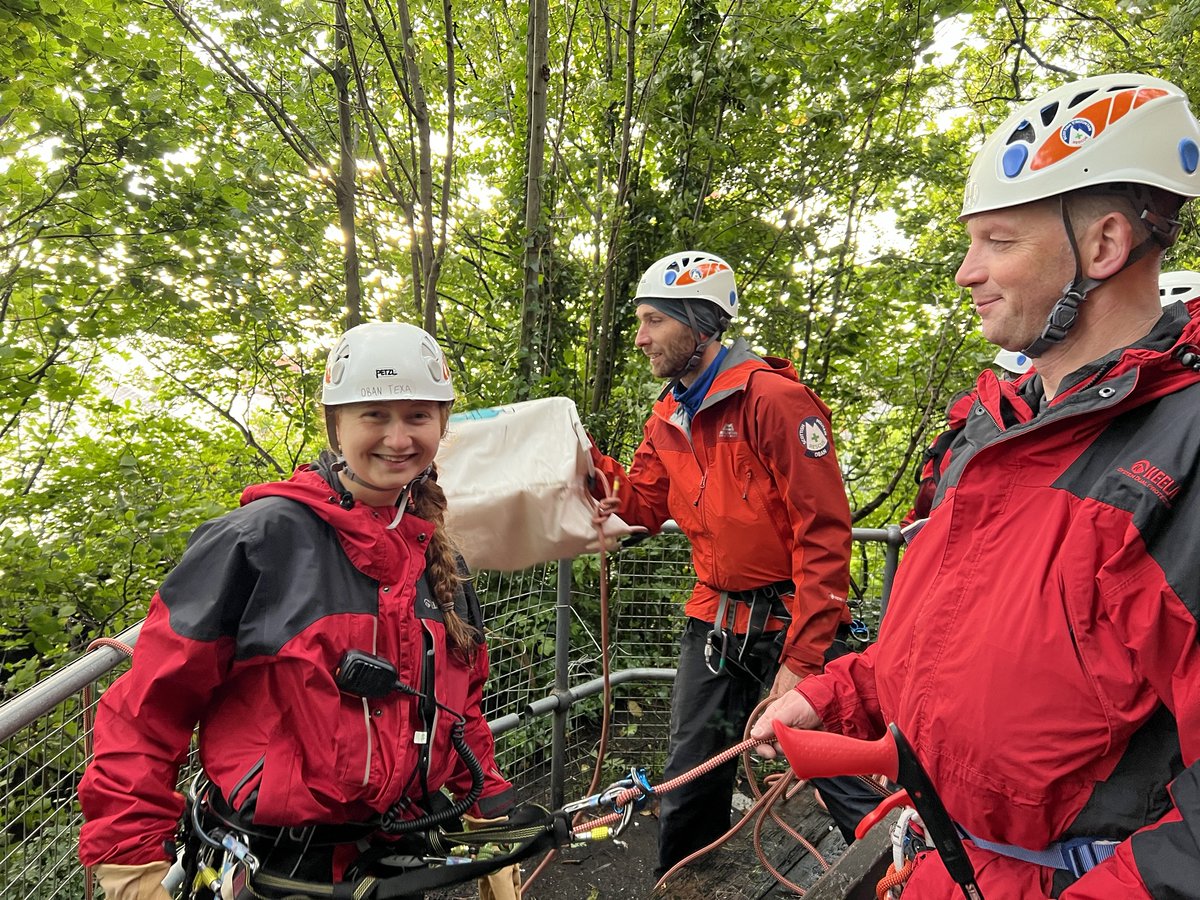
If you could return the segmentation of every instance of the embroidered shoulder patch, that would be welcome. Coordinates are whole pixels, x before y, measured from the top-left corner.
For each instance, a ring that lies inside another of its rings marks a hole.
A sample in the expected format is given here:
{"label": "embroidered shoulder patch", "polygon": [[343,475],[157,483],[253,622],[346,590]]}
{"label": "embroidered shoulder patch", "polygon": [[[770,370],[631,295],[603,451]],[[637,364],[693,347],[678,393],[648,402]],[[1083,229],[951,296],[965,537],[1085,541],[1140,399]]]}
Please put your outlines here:
{"label": "embroidered shoulder patch", "polygon": [[798,435],[805,448],[805,455],[814,458],[821,458],[828,454],[830,447],[829,437],[824,423],[819,417],[810,416],[801,423],[798,429]]}

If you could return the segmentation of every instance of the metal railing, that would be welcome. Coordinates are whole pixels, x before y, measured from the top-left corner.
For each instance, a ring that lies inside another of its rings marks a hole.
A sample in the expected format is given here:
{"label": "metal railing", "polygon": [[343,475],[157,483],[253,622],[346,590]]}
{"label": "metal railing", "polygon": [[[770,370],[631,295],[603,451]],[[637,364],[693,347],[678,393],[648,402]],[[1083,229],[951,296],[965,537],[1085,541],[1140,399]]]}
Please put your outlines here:
{"label": "metal railing", "polygon": [[[586,791],[594,765],[601,722],[601,670],[597,585],[598,559],[593,556],[547,564],[517,573],[479,573],[476,582],[487,622],[491,669],[484,710],[496,738],[497,764],[516,785],[521,798],[560,808],[566,796]],[[118,650],[106,646],[84,655],[0,706],[0,896],[13,900],[83,897],[83,873],[75,855],[81,817],[75,792],[86,763],[83,691],[94,685],[96,697],[125,668],[126,656]],[[660,772],[668,734],[669,696],[684,601],[694,583],[687,542],[678,533],[650,540],[610,557],[610,653],[613,702],[605,776],[617,777],[635,764]],[[902,545],[898,527],[855,530],[854,578],[866,596],[857,613],[874,626],[885,608]],[[136,641],[139,623],[116,637],[126,644]]]}

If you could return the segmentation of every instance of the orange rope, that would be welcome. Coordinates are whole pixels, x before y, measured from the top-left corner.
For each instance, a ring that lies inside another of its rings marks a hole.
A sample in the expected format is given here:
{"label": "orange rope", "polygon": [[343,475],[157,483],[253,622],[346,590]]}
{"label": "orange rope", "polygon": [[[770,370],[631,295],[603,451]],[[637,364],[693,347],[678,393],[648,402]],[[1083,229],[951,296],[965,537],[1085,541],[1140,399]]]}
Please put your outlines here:
{"label": "orange rope", "polygon": [[878,883],[876,889],[876,900],[887,900],[892,896],[890,892],[894,887],[901,887],[906,883],[912,871],[914,863],[913,859],[908,859],[901,870],[897,871],[893,863],[889,863],[888,871]]}
{"label": "orange rope", "polygon": [[[758,859],[778,882],[799,896],[804,896],[805,890],[790,881],[770,863],[762,846],[762,831],[768,816],[805,849],[826,872],[831,866],[811,843],[785,821],[774,808],[781,799],[790,799],[803,783],[796,780],[790,771],[775,773],[765,778],[769,788],[764,792],[754,775],[751,750],[767,740],[747,738],[751,727],[774,697],[768,697],[759,703],[749,717],[742,742],[721,752],[685,773],[654,787],[654,795],[664,794],[741,756],[746,777],[756,801],[726,834],[675,864],[656,884],[655,891],[661,889],[678,870],[727,842],[746,826],[753,823],[753,842]],[[608,557],[602,523],[597,523],[600,552],[601,648],[604,679],[604,690],[602,730],[596,765],[588,795],[597,793],[607,746],[611,704],[608,637],[609,615]],[[602,826],[617,824],[623,819],[623,814],[614,812],[581,823],[584,812],[579,812],[572,821],[572,833],[582,833]],[[558,850],[551,850],[522,884],[522,894],[558,855]],[[619,793],[611,804],[620,809],[642,797],[642,791],[634,786]],[[597,472],[607,498],[614,496],[603,474]],[[879,785],[869,782],[873,788],[883,793]]]}
{"label": "orange rope", "polygon": [[[601,732],[592,780],[586,795],[597,793],[602,776],[602,769],[608,746],[612,703],[612,694],[610,680],[609,623],[609,570],[603,523],[597,523],[597,534],[599,542],[600,582],[600,627],[603,694]],[[522,883],[520,896],[558,856],[558,849],[551,849]],[[607,497],[614,496],[604,474],[597,470],[595,474],[600,479]],[[573,818],[572,827],[577,826],[584,815],[581,811]]]}
{"label": "orange rope", "polygon": [[[768,740],[748,738],[739,744],[715,756],[700,766],[656,788],[656,793],[663,793],[722,764],[732,756],[739,754],[743,757],[744,773],[756,801],[726,834],[677,863],[657,883],[655,889],[660,890],[676,872],[688,864],[726,843],[749,823],[753,822],[752,839],[756,855],[763,866],[780,884],[802,897],[806,891],[788,879],[769,861],[762,846],[762,829],[768,817],[783,828],[786,833],[803,846],[826,872],[831,866],[813,845],[779,816],[774,808],[780,799],[790,798],[803,783],[796,780],[790,771],[775,773],[765,779],[769,787],[763,791],[754,775],[750,750]],[[747,723],[744,734],[748,735],[754,723],[774,698],[769,696],[760,702],[752,712]]]}

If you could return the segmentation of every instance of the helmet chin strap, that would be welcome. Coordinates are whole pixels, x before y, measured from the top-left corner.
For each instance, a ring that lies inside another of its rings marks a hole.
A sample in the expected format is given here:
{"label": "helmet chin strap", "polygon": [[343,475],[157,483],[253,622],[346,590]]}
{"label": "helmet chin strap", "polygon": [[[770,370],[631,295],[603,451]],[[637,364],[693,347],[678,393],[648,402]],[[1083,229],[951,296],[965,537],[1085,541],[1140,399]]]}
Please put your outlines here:
{"label": "helmet chin strap", "polygon": [[1180,223],[1145,208],[1140,217],[1150,230],[1150,235],[1131,251],[1122,267],[1107,278],[1097,279],[1083,276],[1080,253],[1067,207],[1067,195],[1062,193],[1059,197],[1061,216],[1075,262],[1075,273],[1073,278],[1063,289],[1060,297],[1052,308],[1040,335],[1022,351],[1026,356],[1037,359],[1065,338],[1078,319],[1079,308],[1091,291],[1135,263],[1148,253],[1153,246],[1169,247],[1177,235]]}
{"label": "helmet chin strap", "polygon": [[343,472],[349,479],[362,486],[374,491],[385,492],[389,489],[372,484],[355,473],[350,467],[344,455],[339,454],[337,461],[332,465],[332,470],[335,474]]}
{"label": "helmet chin strap", "polygon": [[[398,526],[402,519],[410,499],[412,490],[415,486],[424,482],[432,475],[432,463],[422,473],[403,487],[397,502],[397,511],[394,518],[387,528],[392,531]],[[344,456],[339,454],[337,461],[332,466],[333,477],[338,478],[338,473],[344,472],[349,479],[373,491],[384,492],[390,490],[370,483],[355,473],[349,466]],[[353,506],[354,499],[349,491],[342,490],[341,505],[348,510]]]}
{"label": "helmet chin strap", "polygon": [[684,304],[684,310],[688,318],[690,327],[697,341],[695,348],[689,358],[682,366],[672,373],[668,374],[669,382],[663,394],[681,380],[685,376],[696,369],[699,365],[705,352],[721,335],[720,330],[704,339],[690,306]]}

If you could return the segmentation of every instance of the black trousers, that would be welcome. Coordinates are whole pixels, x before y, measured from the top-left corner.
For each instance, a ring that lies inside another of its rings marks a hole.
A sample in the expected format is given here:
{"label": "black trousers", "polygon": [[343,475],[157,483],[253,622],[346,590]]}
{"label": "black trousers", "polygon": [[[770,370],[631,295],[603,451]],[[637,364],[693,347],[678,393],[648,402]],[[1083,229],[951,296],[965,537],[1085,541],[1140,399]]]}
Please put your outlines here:
{"label": "black trousers", "polygon": [[[764,636],[742,670],[728,668],[714,675],[705,664],[705,646],[712,624],[689,617],[680,640],[680,655],[672,695],[670,737],[663,777],[664,782],[687,772],[728,747],[740,742],[751,712],[774,680],[779,664],[773,657],[779,650],[770,636]],[[662,875],[677,862],[722,836],[731,828],[732,796],[739,759],[735,759],[661,796],[658,875]],[[853,830],[861,818],[877,806],[882,797],[855,777],[842,777],[813,780],[847,843],[854,841]],[[835,642],[826,659],[835,658],[844,647]]]}
{"label": "black trousers", "polygon": [[884,798],[883,794],[864,783],[861,779],[851,776],[841,776],[832,778],[811,779],[812,786],[818,789],[829,813],[847,844],[853,843],[855,839],[854,831],[861,819],[874,810]]}
{"label": "black trousers", "polygon": [[[711,673],[705,663],[704,648],[712,625],[689,617],[680,640],[680,655],[672,695],[670,737],[662,781],[687,772],[717,753],[741,741],[750,714],[775,677],[779,661],[770,659],[773,642],[766,636],[758,642],[764,652],[745,661],[746,672],[728,668],[720,674]],[[733,788],[739,762],[737,758],[661,796],[658,876],[691,853],[712,842],[730,829]]]}

